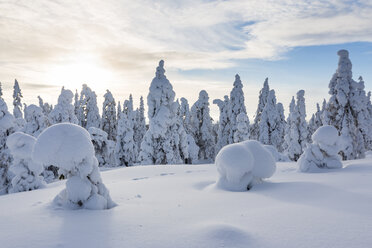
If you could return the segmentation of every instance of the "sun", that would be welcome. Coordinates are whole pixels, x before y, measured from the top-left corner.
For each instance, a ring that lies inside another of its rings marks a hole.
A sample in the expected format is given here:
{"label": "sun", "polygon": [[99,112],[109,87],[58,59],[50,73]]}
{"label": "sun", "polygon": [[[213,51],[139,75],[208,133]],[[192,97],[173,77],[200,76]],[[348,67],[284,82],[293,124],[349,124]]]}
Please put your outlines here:
{"label": "sun", "polygon": [[92,88],[92,89],[100,91],[105,89],[108,83],[112,81],[113,73],[104,67],[97,57],[93,55],[87,54],[79,54],[60,60],[64,62],[61,62],[54,65],[48,70],[47,74],[46,79],[49,84],[61,86],[72,90],[77,89],[79,90],[82,84],[86,84]]}

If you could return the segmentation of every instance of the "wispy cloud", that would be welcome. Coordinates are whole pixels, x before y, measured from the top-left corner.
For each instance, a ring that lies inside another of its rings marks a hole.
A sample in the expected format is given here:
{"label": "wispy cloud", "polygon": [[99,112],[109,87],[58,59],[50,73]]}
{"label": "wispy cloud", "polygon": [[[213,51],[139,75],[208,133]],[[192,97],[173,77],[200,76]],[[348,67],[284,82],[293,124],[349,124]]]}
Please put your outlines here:
{"label": "wispy cloud", "polygon": [[[92,55],[102,66],[118,75],[115,80],[124,79],[133,82],[148,82],[153,74],[157,60],[166,58],[167,68],[176,77],[177,70],[231,68],[237,65],[239,59],[255,58],[267,60],[275,60],[285,58],[286,52],[295,47],[343,43],[359,41],[372,42],[372,2],[367,0],[313,0],[287,0],[215,1],[193,0],[188,1],[112,0],[103,1],[97,0],[41,0],[37,1],[19,0],[2,0],[0,4],[0,63],[2,67],[0,79],[4,81],[20,76],[28,84],[49,83],[39,76],[48,73],[53,66],[71,62],[76,57],[86,54]],[[129,85],[124,91],[131,90]]]}

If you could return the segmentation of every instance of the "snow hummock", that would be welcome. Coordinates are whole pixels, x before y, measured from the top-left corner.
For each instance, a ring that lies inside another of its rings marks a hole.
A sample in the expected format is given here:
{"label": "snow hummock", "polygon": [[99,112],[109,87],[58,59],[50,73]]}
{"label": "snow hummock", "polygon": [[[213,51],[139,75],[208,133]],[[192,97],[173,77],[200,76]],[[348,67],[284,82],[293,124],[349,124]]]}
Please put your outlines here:
{"label": "snow hummock", "polygon": [[45,166],[54,165],[58,167],[61,174],[68,178],[66,185],[66,189],[62,190],[58,196],[54,199],[54,203],[58,206],[74,209],[80,208],[95,209],[105,209],[112,208],[115,204],[110,197],[109,192],[103,183],[98,169],[98,165],[90,135],[85,129],[75,124],[61,123],[52,126],[43,131],[38,138],[35,145],[33,153],[33,159],[37,162]]}
{"label": "snow hummock", "polygon": [[336,128],[330,125],[326,125],[319,128],[317,130],[312,136],[313,143],[308,145],[306,149],[299,159],[298,162],[299,170],[303,172],[312,172],[319,171],[320,168],[326,168],[330,169],[337,168],[342,168],[341,157],[337,154],[340,150],[340,137],[338,136],[338,132]]}
{"label": "snow hummock", "polygon": [[253,185],[262,181],[262,179],[271,177],[274,173],[276,168],[275,160],[269,151],[262,146],[259,142],[252,140],[248,140],[243,142],[224,146],[217,155],[215,164],[219,173],[219,177],[217,185],[220,188],[233,191],[242,191],[249,190]]}
{"label": "snow hummock", "polygon": [[44,186],[44,181],[42,176],[39,176],[43,170],[42,165],[34,162],[31,157],[33,148],[36,141],[34,137],[24,133],[20,132],[15,132],[8,137],[7,141],[7,145],[13,157],[13,161],[9,170],[15,174],[11,182],[10,193],[15,193],[23,191],[28,191],[40,188]]}

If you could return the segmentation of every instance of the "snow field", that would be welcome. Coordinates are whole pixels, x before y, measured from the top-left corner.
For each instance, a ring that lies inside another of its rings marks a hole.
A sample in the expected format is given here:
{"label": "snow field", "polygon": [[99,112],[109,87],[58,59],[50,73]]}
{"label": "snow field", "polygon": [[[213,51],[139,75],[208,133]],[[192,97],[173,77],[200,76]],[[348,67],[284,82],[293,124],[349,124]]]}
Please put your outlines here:
{"label": "snow field", "polygon": [[49,184],[47,188],[23,193],[5,195],[0,198],[0,209],[8,211],[0,211],[0,239],[4,248],[23,247],[76,247],[82,244],[86,247],[149,247],[153,248],[188,247],[269,247],[288,248],[317,247],[322,248],[341,247],[366,248],[372,243],[372,215],[370,210],[372,206],[371,180],[372,172],[372,159],[346,161],[344,169],[327,170],[323,173],[310,174],[297,172],[295,163],[278,163],[276,173],[265,183],[256,185],[248,192],[232,192],[221,190],[213,186],[218,175],[214,165],[151,166],[122,168],[102,172],[103,179],[118,206],[109,210],[101,211],[78,210],[74,211],[62,211],[51,203],[52,199],[64,187],[65,181]]}

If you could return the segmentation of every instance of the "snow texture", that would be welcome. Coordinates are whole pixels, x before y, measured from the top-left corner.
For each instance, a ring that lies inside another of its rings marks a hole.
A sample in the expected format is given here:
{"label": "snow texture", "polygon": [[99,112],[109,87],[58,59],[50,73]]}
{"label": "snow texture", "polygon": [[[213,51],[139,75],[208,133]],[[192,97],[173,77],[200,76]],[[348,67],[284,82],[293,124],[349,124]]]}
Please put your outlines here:
{"label": "snow texture", "polygon": [[117,119],[116,108],[116,103],[114,98],[112,94],[108,89],[104,95],[104,99],[102,111],[101,128],[101,129],[107,133],[109,141],[110,140],[116,140]]}
{"label": "snow texture", "polygon": [[337,129],[332,126],[327,125],[319,128],[312,136],[313,143],[308,145],[306,149],[297,162],[299,171],[304,172],[316,172],[321,170],[319,169],[329,168],[327,169],[342,168],[341,158],[338,154],[340,149],[338,132]]}
{"label": "snow texture", "polygon": [[100,117],[98,108],[97,103],[97,97],[94,91],[93,91],[85,84],[83,84],[79,102],[78,115],[79,125],[87,129],[91,128],[89,127],[94,127],[99,128],[100,124]]}
{"label": "snow texture", "polygon": [[185,121],[186,126],[191,125],[185,130],[190,129],[196,144],[199,148],[199,152],[198,159],[202,161],[213,161],[215,156],[215,141],[213,133],[212,119],[210,115],[209,98],[208,94],[205,90],[201,90],[198,99],[191,108],[191,123],[189,124]]}
{"label": "snow texture", "polygon": [[63,123],[51,126],[42,132],[38,138],[34,147],[32,156],[35,162],[45,165],[54,165],[58,167],[61,174],[67,177],[66,188],[57,195],[54,200],[55,205],[61,207],[71,209],[85,208],[90,209],[108,209],[114,207],[115,203],[111,199],[109,192],[102,181],[98,167],[98,162],[95,156],[94,148],[89,133],[83,128],[74,124]]}
{"label": "snow texture", "polygon": [[39,176],[43,170],[43,165],[36,163],[32,160],[32,153],[36,140],[33,136],[20,132],[16,132],[9,136],[7,140],[7,144],[13,157],[12,166],[11,164],[10,171],[14,173],[14,176],[11,182],[11,186],[8,193],[14,193],[33,190],[40,188],[44,186],[44,181],[42,176]]}
{"label": "snow texture", "polygon": [[108,139],[108,136],[106,132],[100,129],[94,127],[90,127],[88,130],[95,150],[95,155],[99,163],[100,168],[101,167],[105,167],[112,166],[114,163],[114,149],[115,145],[114,141]]}
{"label": "snow texture", "polygon": [[257,141],[252,140],[248,140],[243,142],[228,145],[222,148],[220,152],[217,154],[215,163],[219,174],[217,185],[220,188],[232,191],[243,191],[250,190],[252,186],[262,181],[262,179],[271,177],[274,173],[276,169],[275,161],[270,152],[266,149]]}
{"label": "snow texture", "polygon": [[8,136],[15,132],[17,128],[15,118],[9,113],[7,105],[2,97],[0,97],[0,195],[8,193],[8,192],[13,174],[9,170],[10,164],[11,166],[12,157],[6,144],[6,139],[7,141]]}
{"label": "snow texture", "polygon": [[58,103],[57,104],[51,112],[50,111],[49,118],[50,124],[54,124],[67,122],[69,123],[78,124],[78,120],[76,116],[74,111],[74,107],[72,104],[73,95],[72,91],[68,90],[65,90],[63,86],[61,93],[58,99]]}
{"label": "snow texture", "polygon": [[23,129],[23,132],[32,136],[37,137],[43,130],[49,126],[49,122],[47,117],[44,115],[43,110],[39,107],[33,104],[29,105],[29,106],[25,107],[25,111],[24,113],[26,124]]}
{"label": "snow texture", "polygon": [[279,152],[278,151],[274,146],[270,145],[264,145],[264,148],[268,150],[271,154],[277,163],[278,162],[289,162],[290,160],[287,155],[284,154]]}

